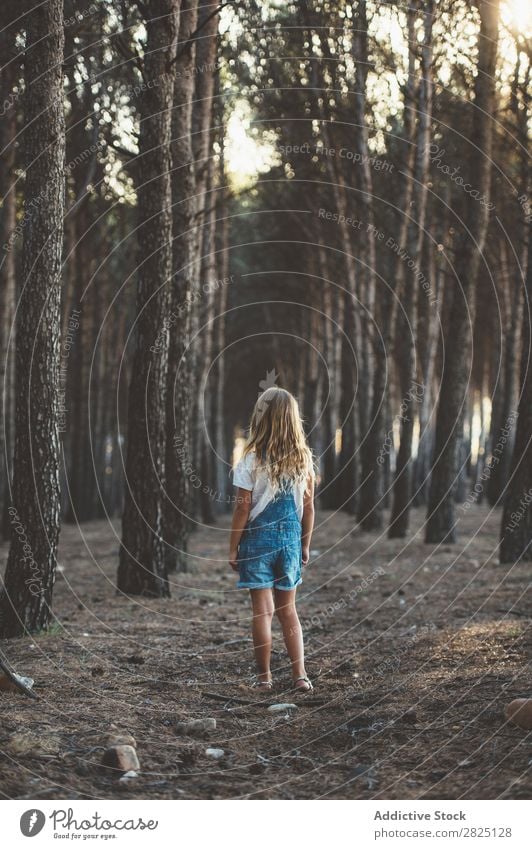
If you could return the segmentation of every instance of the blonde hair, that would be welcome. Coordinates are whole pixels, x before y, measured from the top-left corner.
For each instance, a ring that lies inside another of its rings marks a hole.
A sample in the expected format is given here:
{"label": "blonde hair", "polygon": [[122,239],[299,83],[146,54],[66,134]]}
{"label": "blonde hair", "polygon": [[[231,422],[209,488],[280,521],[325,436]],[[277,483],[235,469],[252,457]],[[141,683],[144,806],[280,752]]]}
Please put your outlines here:
{"label": "blonde hair", "polygon": [[251,418],[248,437],[244,450],[244,457],[254,450],[259,466],[266,470],[274,491],[305,481],[310,476],[314,479],[314,468],[311,450],[307,444],[297,401],[291,393],[278,387],[270,387],[260,395],[255,405]]}

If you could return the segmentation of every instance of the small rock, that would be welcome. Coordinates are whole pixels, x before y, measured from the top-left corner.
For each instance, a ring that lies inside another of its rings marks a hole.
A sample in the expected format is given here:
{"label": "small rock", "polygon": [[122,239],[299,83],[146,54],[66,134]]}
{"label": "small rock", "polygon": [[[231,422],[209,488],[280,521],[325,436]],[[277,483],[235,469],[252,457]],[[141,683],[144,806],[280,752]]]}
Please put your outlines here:
{"label": "small rock", "polygon": [[107,737],[105,742],[106,748],[118,746],[130,746],[136,749],[137,744],[135,738],[131,734],[113,730]]}
{"label": "small rock", "polygon": [[279,703],[277,704],[272,704],[267,707],[268,712],[273,713],[282,712],[290,710],[297,710],[297,705],[290,703]]}
{"label": "small rock", "polygon": [[532,698],[528,699],[515,699],[506,706],[504,711],[506,719],[512,722],[524,730],[532,730]]}
{"label": "small rock", "polygon": [[140,767],[135,748],[129,745],[118,745],[107,748],[104,753],[102,759],[102,765],[109,768],[125,773],[132,771],[138,771]]}
{"label": "small rock", "polygon": [[127,772],[119,778],[119,782],[122,783],[126,783],[129,781],[138,777],[138,773],[134,770],[130,770]]}
{"label": "small rock", "polygon": [[206,756],[215,760],[219,760],[224,757],[225,753],[224,749],[218,748],[212,748],[208,747],[205,751]]}
{"label": "small rock", "polygon": [[212,718],[207,718],[203,719],[195,719],[177,723],[177,732],[183,734],[198,734],[207,733],[216,730],[216,719]]}

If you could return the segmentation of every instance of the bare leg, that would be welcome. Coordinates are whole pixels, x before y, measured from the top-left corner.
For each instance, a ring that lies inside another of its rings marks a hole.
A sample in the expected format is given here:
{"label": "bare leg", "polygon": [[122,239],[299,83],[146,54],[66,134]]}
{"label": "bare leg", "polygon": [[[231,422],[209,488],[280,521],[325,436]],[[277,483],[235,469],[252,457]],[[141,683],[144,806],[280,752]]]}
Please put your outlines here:
{"label": "bare leg", "polygon": [[250,590],[253,616],[252,623],[252,633],[258,678],[259,682],[265,683],[271,680],[270,664],[271,654],[271,626],[274,609],[273,597],[271,589]]}
{"label": "bare leg", "polygon": [[[282,628],[285,645],[291,662],[293,681],[305,676],[304,653],[303,635],[295,604],[296,589],[288,591],[274,590],[275,606],[275,611]],[[309,688],[301,681],[301,690]]]}

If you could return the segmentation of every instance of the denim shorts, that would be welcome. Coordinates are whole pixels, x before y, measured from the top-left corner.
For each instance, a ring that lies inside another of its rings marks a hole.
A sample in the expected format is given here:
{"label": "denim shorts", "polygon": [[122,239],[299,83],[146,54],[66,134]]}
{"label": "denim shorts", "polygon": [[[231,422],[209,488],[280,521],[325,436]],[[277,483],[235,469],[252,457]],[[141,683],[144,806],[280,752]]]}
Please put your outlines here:
{"label": "denim shorts", "polygon": [[302,582],[301,573],[302,560],[301,537],[301,522],[297,514],[295,501],[292,492],[280,492],[255,519],[247,524],[242,535],[238,551],[239,579],[237,587],[251,589],[275,588],[281,590],[292,590]]}

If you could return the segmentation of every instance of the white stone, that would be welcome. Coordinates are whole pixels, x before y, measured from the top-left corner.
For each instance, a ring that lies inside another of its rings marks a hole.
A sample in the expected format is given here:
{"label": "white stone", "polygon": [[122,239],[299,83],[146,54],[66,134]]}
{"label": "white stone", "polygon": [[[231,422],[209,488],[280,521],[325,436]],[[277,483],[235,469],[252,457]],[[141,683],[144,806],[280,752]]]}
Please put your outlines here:
{"label": "white stone", "polygon": [[122,783],[126,783],[131,780],[138,777],[138,773],[134,770],[129,770],[129,771],[124,774],[124,775],[120,777],[119,782]]}
{"label": "white stone", "polygon": [[268,705],[267,709],[269,712],[274,713],[282,712],[290,710],[297,710],[297,705],[290,703],[280,703],[276,704]]}

